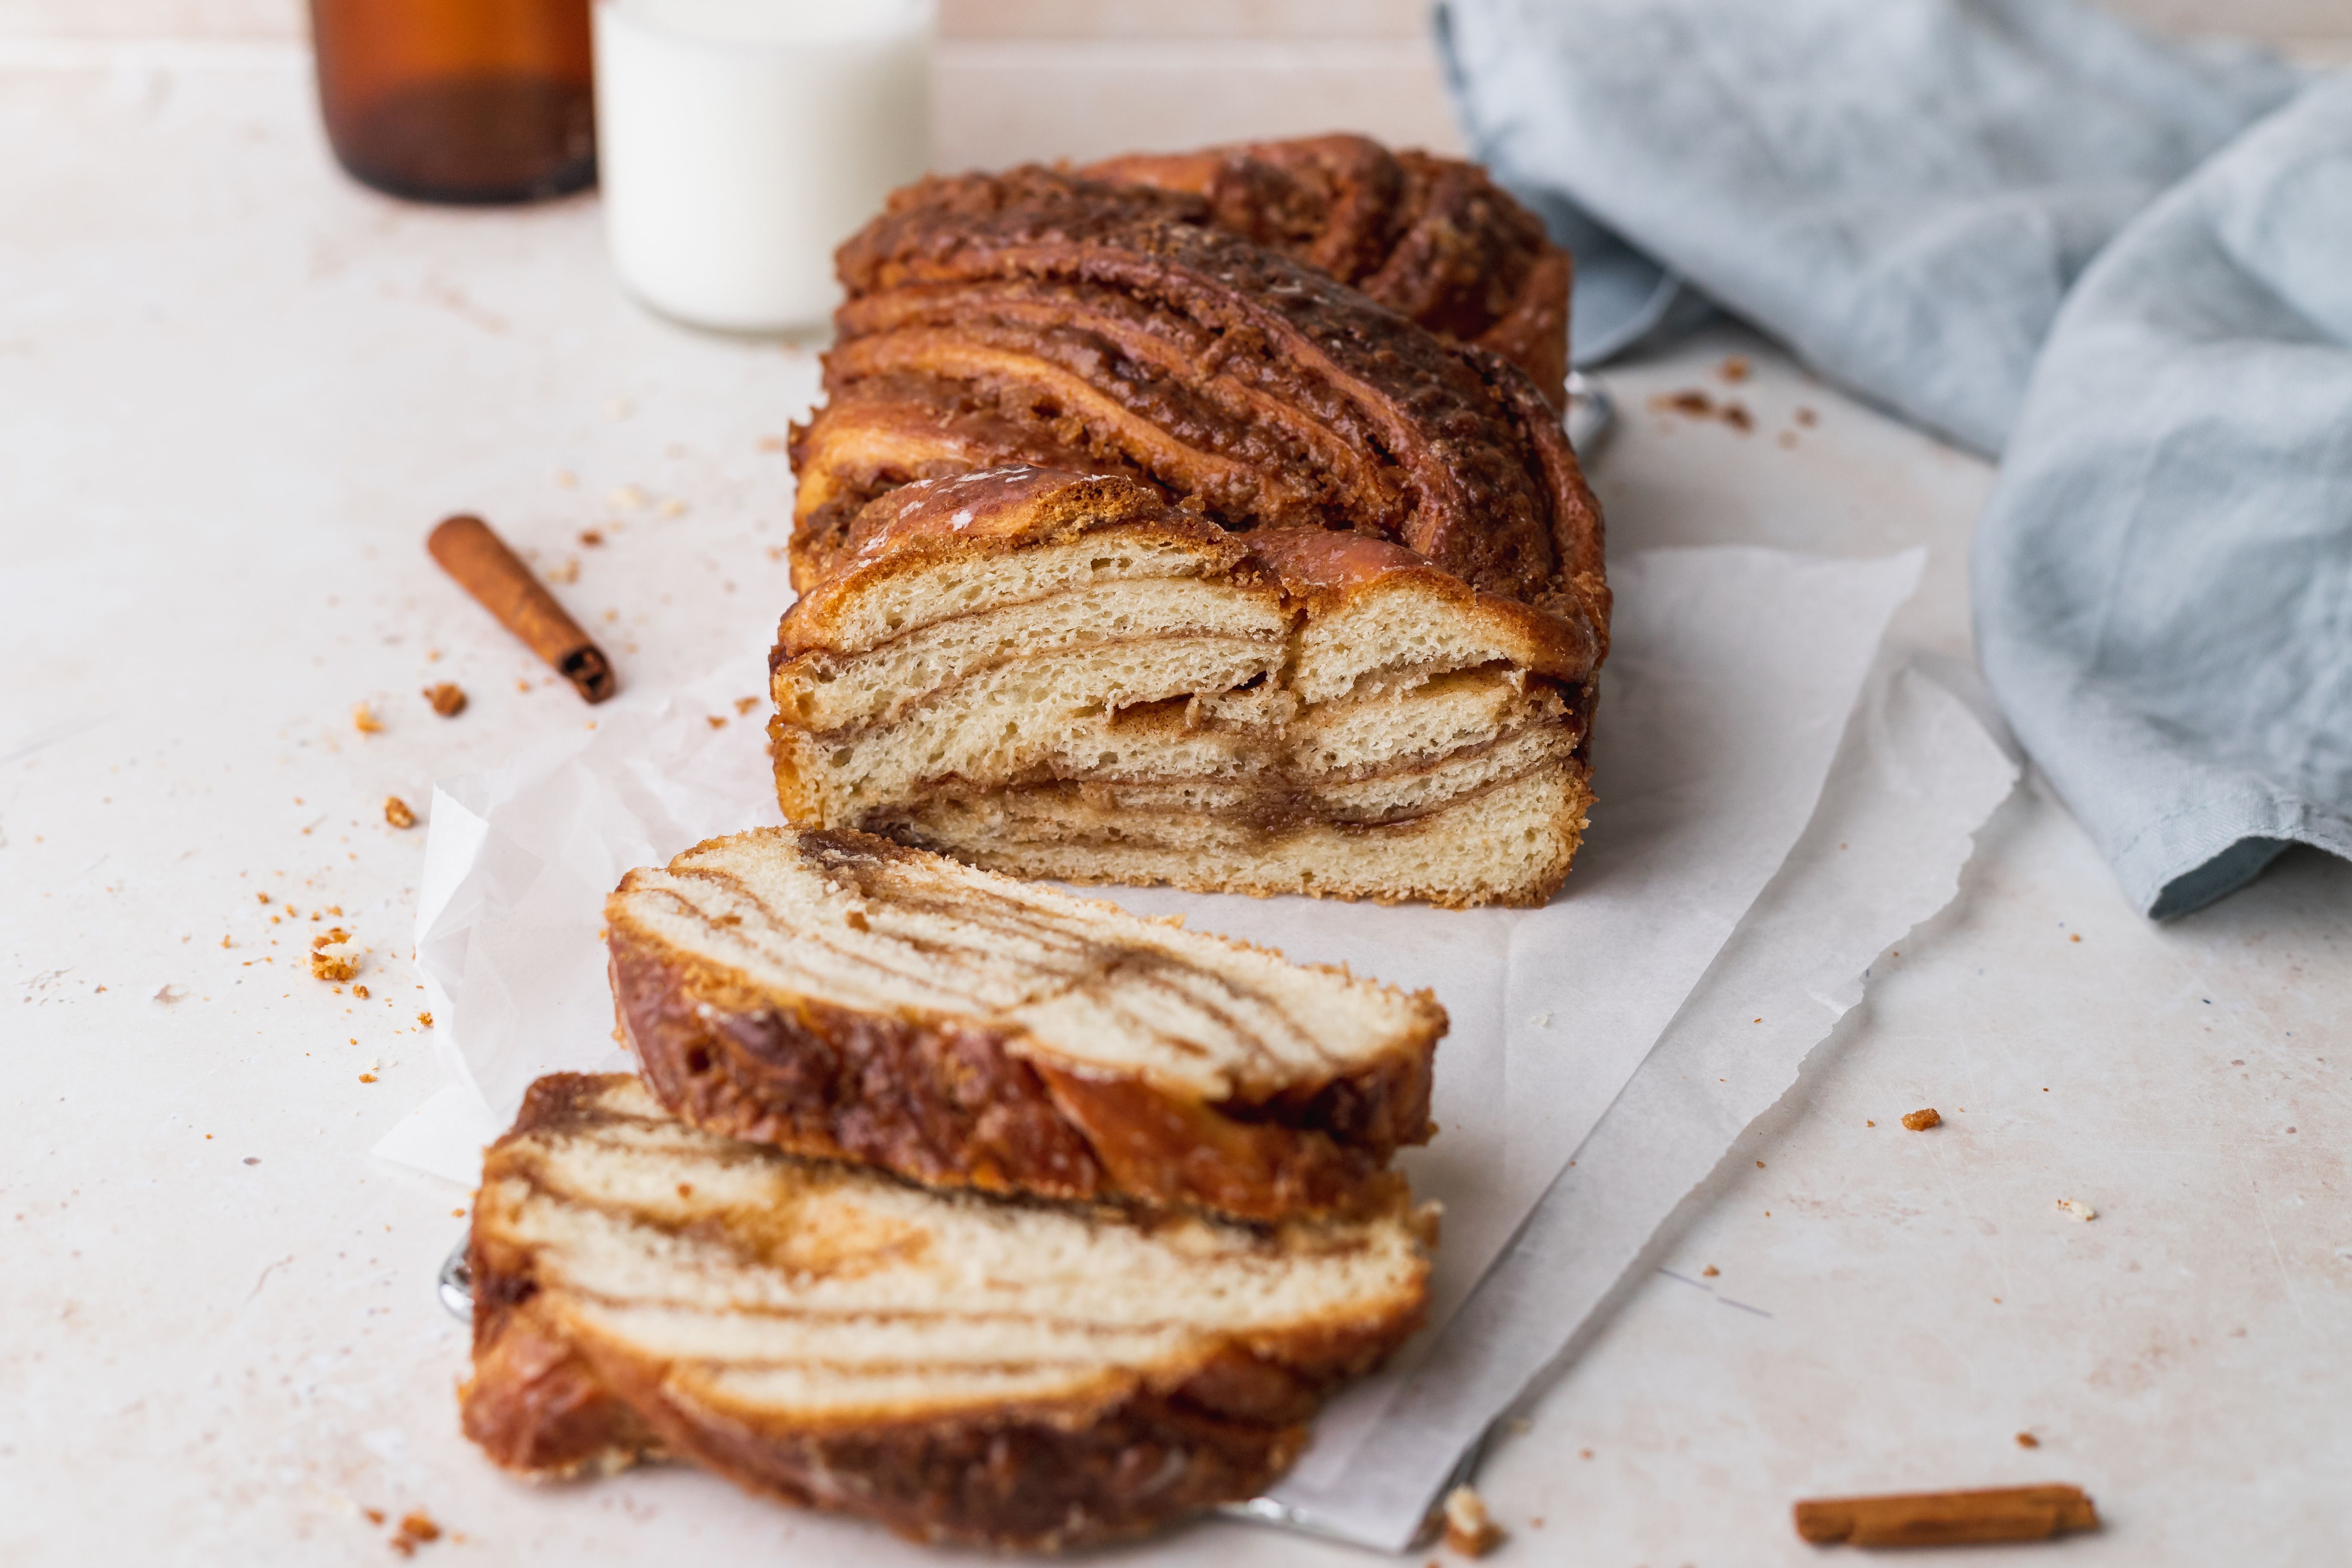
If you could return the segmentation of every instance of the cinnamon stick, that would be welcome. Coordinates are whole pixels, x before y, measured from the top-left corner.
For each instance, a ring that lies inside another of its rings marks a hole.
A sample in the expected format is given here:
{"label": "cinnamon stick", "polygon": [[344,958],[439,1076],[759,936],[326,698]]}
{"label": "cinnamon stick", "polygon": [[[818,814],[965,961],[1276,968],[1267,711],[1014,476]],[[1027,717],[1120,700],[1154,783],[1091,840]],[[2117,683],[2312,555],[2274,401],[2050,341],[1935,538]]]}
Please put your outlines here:
{"label": "cinnamon stick", "polygon": [[1922,1546],[2045,1539],[2059,1532],[2096,1529],[2100,1523],[2092,1500],[2077,1486],[2055,1484],[2019,1488],[1802,1500],[1793,1506],[1795,1526],[1801,1539],[1816,1544],[1844,1542],[1858,1546]]}
{"label": "cinnamon stick", "polygon": [[607,657],[482,519],[466,513],[445,518],[428,535],[427,547],[434,559],[508,628],[570,682],[588,703],[599,703],[615,694],[616,683]]}

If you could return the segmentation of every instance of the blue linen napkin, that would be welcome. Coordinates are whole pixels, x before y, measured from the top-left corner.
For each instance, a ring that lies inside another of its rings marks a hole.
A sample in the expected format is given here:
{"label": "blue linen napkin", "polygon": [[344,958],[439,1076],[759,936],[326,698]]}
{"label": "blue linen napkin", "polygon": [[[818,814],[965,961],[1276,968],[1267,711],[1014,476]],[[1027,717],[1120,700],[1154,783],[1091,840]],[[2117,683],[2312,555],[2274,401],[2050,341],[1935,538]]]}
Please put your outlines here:
{"label": "blue linen napkin", "polygon": [[1978,644],[1987,677],[2021,739],[2109,857],[2133,904],[2156,919],[2187,912],[2243,884],[2291,841],[2352,857],[2352,79],[2315,84],[2262,50],[2219,42],[2164,43],[2070,0],[1444,0],[1437,16],[1439,46],[1472,148],[1579,253],[1575,321],[1580,363],[1675,329],[1696,291],[1748,318],[1853,392],[2004,463],[1973,557]]}
{"label": "blue linen napkin", "polygon": [[1579,363],[1593,363],[1674,319],[1678,278],[1778,337],[1834,381],[1927,427],[1988,454],[2001,447],[2039,348],[2068,285],[2123,222],[2300,84],[2293,69],[2244,47],[2167,45],[2070,0],[1444,0],[1436,15],[1440,51],[1473,153],[1550,221],[1580,262],[1573,319]]}
{"label": "blue linen napkin", "polygon": [[1974,551],[1979,655],[2019,737],[2104,847],[2135,905],[2158,919],[2186,912],[2236,889],[2294,840],[2352,858],[2352,76],[2318,82],[2134,220],[2092,265],[2065,303],[2036,369]]}

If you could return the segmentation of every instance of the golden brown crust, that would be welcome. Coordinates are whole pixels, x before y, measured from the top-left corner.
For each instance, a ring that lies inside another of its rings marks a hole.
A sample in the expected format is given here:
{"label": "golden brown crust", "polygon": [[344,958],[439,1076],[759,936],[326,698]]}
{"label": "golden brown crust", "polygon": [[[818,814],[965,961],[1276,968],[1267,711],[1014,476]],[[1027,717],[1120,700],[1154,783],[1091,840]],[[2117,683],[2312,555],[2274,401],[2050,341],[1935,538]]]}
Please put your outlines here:
{"label": "golden brown crust", "polygon": [[1307,1422],[1331,1388],[1374,1367],[1421,1322],[1418,1290],[1381,1317],[1310,1324],[1281,1333],[1207,1344],[1163,1374],[1125,1373],[1078,1404],[804,1425],[755,1411],[715,1408],[686,1394],[674,1368],[593,1329],[569,1310],[562,1285],[541,1281],[533,1250],[508,1235],[502,1187],[535,1188],[541,1140],[596,1126],[612,1078],[556,1074],[533,1085],[514,1127],[488,1150],[474,1228],[475,1368],[460,1394],[466,1431],[501,1467],[549,1479],[667,1455],[690,1459],[746,1488],[792,1503],[872,1519],[916,1540],[1005,1549],[1061,1550],[1143,1534],[1207,1508],[1255,1495],[1281,1476],[1307,1443]]}
{"label": "golden brown crust", "polygon": [[1540,222],[1474,164],[1418,152],[1395,153],[1363,136],[1339,134],[1280,142],[1241,143],[1176,154],[1128,154],[1079,169],[1085,178],[1202,197],[1209,223],[1285,255],[1352,287],[1442,337],[1490,349],[1525,370],[1554,409],[1564,407],[1570,258],[1549,239]]}
{"label": "golden brown crust", "polygon": [[[704,1131],[814,1157],[853,1161],[932,1186],[1187,1207],[1253,1221],[1365,1212],[1391,1203],[1398,1184],[1383,1169],[1399,1147],[1427,1142],[1433,1057],[1445,1016],[1433,1003],[1421,1006],[1415,1030],[1381,1060],[1318,1081],[1297,1081],[1257,1101],[1209,1104],[1134,1077],[1058,1067],[1024,1049],[1024,1035],[966,1019],[854,1010],[750,983],[671,947],[629,914],[633,871],[606,907],[617,1023],[656,1098],[672,1113]],[[840,847],[854,875],[854,857],[908,857],[919,852],[861,832],[803,833],[802,842]]]}
{"label": "golden brown crust", "polygon": [[[807,593],[837,568],[849,522],[868,501],[908,481],[1013,461],[1120,476],[1149,485],[1224,528],[1301,527],[1361,532],[1400,542],[1481,589],[1567,618],[1605,622],[1605,608],[1563,560],[1599,560],[1598,519],[1563,441],[1544,442],[1530,425],[1557,428],[1541,387],[1496,353],[1457,345],[1279,249],[1202,223],[1201,198],[1032,168],[909,186],[839,255],[848,299],[826,364],[827,403],[792,443],[799,486],[793,548],[794,584]],[[1472,277],[1486,250],[1440,240],[1460,226],[1444,214],[1486,205],[1456,166],[1405,157],[1397,167],[1431,215],[1372,276]],[[1510,304],[1489,331],[1529,332],[1528,310]],[[1430,284],[1428,310],[1462,292]]]}

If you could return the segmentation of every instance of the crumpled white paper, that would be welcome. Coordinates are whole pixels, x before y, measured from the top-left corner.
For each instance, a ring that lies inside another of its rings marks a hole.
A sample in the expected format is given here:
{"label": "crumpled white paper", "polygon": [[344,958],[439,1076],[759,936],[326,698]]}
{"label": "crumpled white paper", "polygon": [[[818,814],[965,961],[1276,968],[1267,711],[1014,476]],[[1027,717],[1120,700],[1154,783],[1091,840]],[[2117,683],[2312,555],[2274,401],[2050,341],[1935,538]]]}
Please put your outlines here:
{"label": "crumpled white paper", "polygon": [[[1676,1202],[1755,1113],[1735,1099],[1687,1125],[1653,1118],[1629,1136],[1608,1113],[1725,948],[1811,820],[1891,616],[1917,584],[1921,552],[1856,563],[1744,547],[1641,552],[1612,561],[1614,635],[1596,721],[1594,824],[1566,890],[1541,910],[1460,910],[1090,889],[1141,913],[1183,913],[1192,924],[1437,994],[1453,1020],[1436,1059],[1436,1142],[1404,1157],[1416,1191],[1447,1207],[1428,1334],[1399,1366],[1335,1405],[1279,1500],[1318,1529],[1401,1550],[1460,1450],[1567,1341]],[[541,1072],[617,1068],[600,932],[604,896],[631,865],[659,863],[703,837],[777,821],[759,709],[740,715],[735,700],[764,689],[764,651],[666,700],[615,706],[597,725],[436,790],[415,946],[451,1086],[394,1129],[376,1152],[471,1184],[480,1152]],[[1983,787],[1914,792],[1906,836],[1839,863],[1847,877],[1797,894],[1823,903],[1776,916],[1750,989],[1822,971],[1822,995],[1841,996],[1875,951],[1948,898],[1970,834],[1999,798],[1985,781],[2009,763],[1955,700],[1927,691],[1901,708],[1894,777],[1958,769]],[[1445,1326],[1575,1153],[1577,1180],[1557,1189],[1500,1275],[1475,1300],[1481,1342]],[[1807,996],[1768,1033],[1792,1067],[1843,1008]],[[1557,1209],[1589,1240],[1568,1262],[1583,1304],[1571,1310],[1554,1291],[1559,1263],[1536,1243]],[[1560,1193],[1599,1193],[1603,1183],[1633,1184],[1644,1203],[1608,1208],[1605,1226]],[[1913,734],[1918,710],[1937,713],[1932,745]]]}
{"label": "crumpled white paper", "polygon": [[1710,1173],[1742,1131],[1788,1090],[1805,1058],[1862,995],[1865,965],[1952,898],[1975,831],[2011,792],[2020,769],[1961,699],[1903,658],[1884,658],[1846,731],[1827,786],[1808,826],[1712,965],[1460,1311],[1381,1375],[1351,1390],[1324,1413],[1306,1460],[1256,1511],[1391,1551],[1407,1548],[1459,1460],[1605,1305],[1679,1203]]}

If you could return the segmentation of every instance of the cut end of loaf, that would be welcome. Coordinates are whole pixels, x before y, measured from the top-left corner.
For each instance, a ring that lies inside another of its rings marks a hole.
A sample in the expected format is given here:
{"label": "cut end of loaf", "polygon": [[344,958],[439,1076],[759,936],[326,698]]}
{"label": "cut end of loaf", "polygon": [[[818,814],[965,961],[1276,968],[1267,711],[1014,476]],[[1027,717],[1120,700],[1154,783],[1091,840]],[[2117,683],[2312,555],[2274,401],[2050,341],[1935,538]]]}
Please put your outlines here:
{"label": "cut end of loaf", "polygon": [[1602,628],[1477,591],[1399,545],[1310,529],[1225,535],[1127,481],[1023,468],[908,487],[873,503],[852,531],[854,564],[827,580],[787,616],[773,676],[778,794],[788,816],[810,826],[865,828],[1021,876],[1465,905],[1541,903],[1569,874],[1591,799],[1584,748]]}
{"label": "cut end of loaf", "polygon": [[785,1501],[862,1515],[923,1540],[1048,1550],[1133,1535],[1269,1485],[1304,1446],[1304,1424],[1327,1389],[1375,1365],[1419,1323],[1429,1266],[1423,1223],[1399,1202],[1376,1217],[1262,1226],[928,1193],[869,1171],[811,1162],[703,1133],[668,1116],[635,1079],[562,1075],[535,1084],[516,1127],[489,1149],[474,1215],[475,1373],[461,1394],[467,1432],[500,1464],[532,1474],[570,1474],[660,1454],[686,1458]]}

